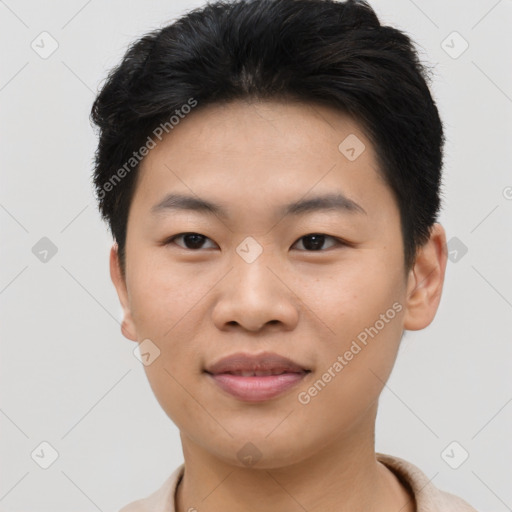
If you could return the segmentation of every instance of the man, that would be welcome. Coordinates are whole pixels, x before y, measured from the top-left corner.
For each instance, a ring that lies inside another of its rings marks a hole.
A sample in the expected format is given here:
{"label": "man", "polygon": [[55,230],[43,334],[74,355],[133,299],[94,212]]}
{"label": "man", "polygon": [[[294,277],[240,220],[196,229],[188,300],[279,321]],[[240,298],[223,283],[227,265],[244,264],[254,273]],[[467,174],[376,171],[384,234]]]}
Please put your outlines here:
{"label": "man", "polygon": [[432,322],[440,302],[447,259],[445,230],[437,221],[444,137],[441,120],[425,80],[425,72],[408,37],[394,28],[381,26],[371,7],[363,1],[297,0],[256,0],[214,3],[188,13],[174,23],[145,36],[131,46],[120,65],[110,75],[93,106],[92,116],[100,131],[94,179],[100,210],[115,239],[110,261],[112,278],[124,311],[122,334],[140,345],[149,382],[161,406],[179,428],[185,460],[153,495],[126,506],[122,512],[253,510],[258,511],[474,511],[464,500],[435,488],[417,467],[399,458],[375,452],[374,437],[378,398],[391,372],[404,331],[423,329]]}

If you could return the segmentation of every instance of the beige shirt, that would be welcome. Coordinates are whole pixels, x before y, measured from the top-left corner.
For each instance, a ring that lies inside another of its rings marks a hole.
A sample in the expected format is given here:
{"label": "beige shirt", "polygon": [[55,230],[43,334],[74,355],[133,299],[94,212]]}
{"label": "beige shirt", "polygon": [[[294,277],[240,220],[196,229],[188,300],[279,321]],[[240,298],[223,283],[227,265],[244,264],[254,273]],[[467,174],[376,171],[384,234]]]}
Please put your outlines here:
{"label": "beige shirt", "polygon": [[[410,489],[416,500],[416,512],[478,512],[463,500],[449,493],[439,490],[430,482],[428,478],[419,468],[403,459],[389,455],[376,453],[377,459],[395,473],[402,483]],[[175,512],[175,495],[178,484],[183,475],[185,464],[181,464],[165,481],[161,487],[146,498],[135,501],[122,508],[119,512]]]}

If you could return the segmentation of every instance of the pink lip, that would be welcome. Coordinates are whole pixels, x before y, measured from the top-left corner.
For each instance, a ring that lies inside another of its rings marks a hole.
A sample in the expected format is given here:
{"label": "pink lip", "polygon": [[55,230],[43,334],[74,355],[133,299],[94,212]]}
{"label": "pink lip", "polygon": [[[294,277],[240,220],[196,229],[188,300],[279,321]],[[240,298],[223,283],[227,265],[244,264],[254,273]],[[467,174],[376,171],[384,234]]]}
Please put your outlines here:
{"label": "pink lip", "polygon": [[298,363],[276,353],[266,352],[257,354],[253,354],[240,352],[232,354],[219,360],[213,364],[206,367],[206,371],[211,374],[230,373],[244,371],[265,371],[286,372],[295,373],[309,370]]}
{"label": "pink lip", "polygon": [[255,402],[268,400],[277,396],[294,386],[304,378],[307,372],[299,373],[284,373],[279,375],[259,376],[247,376],[247,377],[225,373],[210,375],[216,384],[225,391],[237,398],[242,400]]}
{"label": "pink lip", "polygon": [[[260,354],[238,353],[223,358],[206,368],[206,372],[221,389],[239,399],[252,402],[268,400],[279,395],[299,383],[310,371],[294,361],[274,353],[265,352]],[[240,372],[264,372],[268,375],[243,376]]]}

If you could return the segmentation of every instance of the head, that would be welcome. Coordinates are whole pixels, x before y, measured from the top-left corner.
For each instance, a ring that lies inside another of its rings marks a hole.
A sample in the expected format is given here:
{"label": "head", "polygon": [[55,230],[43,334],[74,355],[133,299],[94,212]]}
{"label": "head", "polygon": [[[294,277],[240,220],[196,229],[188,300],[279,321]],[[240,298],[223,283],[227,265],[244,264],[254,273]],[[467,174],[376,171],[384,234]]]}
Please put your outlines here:
{"label": "head", "polygon": [[[404,330],[420,330],[432,322],[440,300],[446,262],[444,230],[438,223],[444,131],[426,82],[427,74],[406,34],[381,24],[370,6],[363,1],[299,0],[258,0],[214,3],[190,12],[170,25],[146,35],[130,47],[120,65],[112,71],[94,103],[91,117],[100,130],[94,178],[99,208],[115,239],[110,258],[111,275],[124,311],[122,333],[137,343],[148,339],[159,355],[145,369],[157,399],[188,441],[212,455],[242,465],[236,453],[249,441],[262,452],[261,464],[271,468],[300,460],[340,439],[363,435],[374,421],[379,394],[392,369]],[[291,359],[308,371],[299,385],[272,399],[252,403],[234,398],[213,384],[206,370],[219,359],[236,352],[275,352]],[[293,408],[294,413],[269,436],[277,421]]]}

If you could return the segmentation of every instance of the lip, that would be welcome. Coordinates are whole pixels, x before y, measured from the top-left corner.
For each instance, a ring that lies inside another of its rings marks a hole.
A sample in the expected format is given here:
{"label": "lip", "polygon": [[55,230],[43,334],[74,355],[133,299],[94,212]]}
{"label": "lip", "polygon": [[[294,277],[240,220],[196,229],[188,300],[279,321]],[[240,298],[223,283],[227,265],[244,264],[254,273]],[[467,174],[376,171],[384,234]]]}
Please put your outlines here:
{"label": "lip", "polygon": [[271,371],[277,373],[281,372],[298,373],[310,370],[309,369],[294,361],[276,353],[267,352],[256,354],[238,352],[222,358],[205,369],[208,373],[214,374],[239,372],[244,371]]}
{"label": "lip", "polygon": [[[265,401],[280,395],[300,383],[311,370],[289,359],[274,353],[265,352],[260,354],[238,353],[223,358],[206,368],[205,371],[215,384],[228,393],[240,400],[252,402]],[[248,372],[258,374],[251,376],[247,375]]]}

